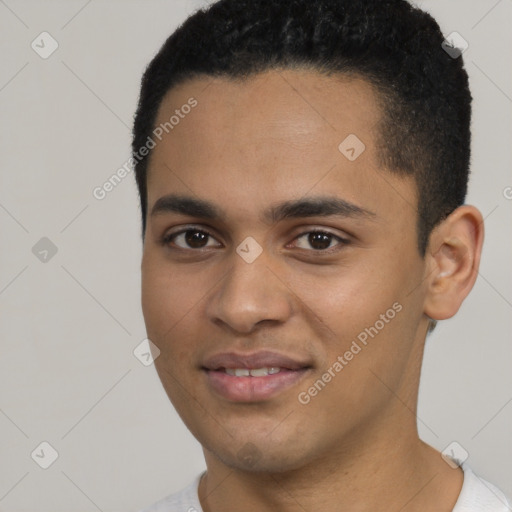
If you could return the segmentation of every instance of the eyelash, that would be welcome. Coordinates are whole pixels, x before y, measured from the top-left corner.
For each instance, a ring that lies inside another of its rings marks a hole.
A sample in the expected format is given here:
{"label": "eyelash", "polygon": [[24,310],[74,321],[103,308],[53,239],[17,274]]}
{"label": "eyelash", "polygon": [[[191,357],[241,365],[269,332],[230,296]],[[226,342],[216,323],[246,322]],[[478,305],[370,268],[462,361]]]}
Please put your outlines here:
{"label": "eyelash", "polygon": [[[312,233],[318,233],[328,235],[339,242],[336,246],[325,249],[301,249],[309,252],[313,252],[319,254],[329,254],[340,249],[339,248],[350,243],[350,240],[343,238],[328,231],[320,229],[313,229],[298,234],[294,240],[295,240]],[[160,242],[163,246],[167,246],[172,249],[177,249],[179,250],[199,252],[206,248],[195,249],[193,248],[173,247],[169,247],[172,240],[178,236],[188,232],[201,233],[208,236],[208,237],[215,238],[211,233],[206,230],[192,226],[190,226],[185,229],[179,230],[181,231],[166,234],[161,238]]]}

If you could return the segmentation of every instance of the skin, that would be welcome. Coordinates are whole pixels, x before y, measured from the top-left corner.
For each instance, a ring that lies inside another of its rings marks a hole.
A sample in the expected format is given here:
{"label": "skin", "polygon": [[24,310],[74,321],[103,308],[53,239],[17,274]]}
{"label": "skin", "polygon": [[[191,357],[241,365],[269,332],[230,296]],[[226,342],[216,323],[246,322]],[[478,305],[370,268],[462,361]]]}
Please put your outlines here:
{"label": "skin", "polygon": [[[188,81],[169,91],[161,105],[156,125],[165,121],[193,95],[199,105],[157,144],[151,155],[148,176],[148,215],[142,262],[142,306],[148,336],[161,352],[154,363],[166,392],[186,425],[203,446],[207,468],[198,490],[204,512],[250,511],[336,510],[341,511],[451,511],[462,488],[463,471],[451,468],[434,449],[418,439],[416,412],[420,370],[429,318],[440,320],[454,316],[476,280],[483,238],[483,219],[473,206],[461,206],[433,231],[425,258],[418,253],[416,226],[417,191],[413,179],[400,177],[377,165],[376,131],[380,113],[373,88],[362,79],[321,75],[311,70],[285,70],[263,72],[243,82],[207,77]],[[255,403],[233,402],[218,396],[208,385],[201,364],[207,356],[226,351],[250,352],[265,348],[310,361],[312,367],[298,384],[268,400]],[[333,195],[374,213],[364,217],[319,216],[283,219],[276,223],[261,220],[262,213],[271,205],[282,201]],[[366,328],[373,325],[396,302],[403,308],[306,406],[298,402],[298,393],[308,390]],[[158,198],[172,193],[207,199],[225,212],[217,221],[172,212],[149,214]],[[183,234],[164,245],[162,237],[193,226],[209,232],[202,245],[190,247]],[[350,134],[356,134],[367,148],[355,161],[348,161],[337,146]],[[235,250],[248,235],[264,249],[254,262],[248,264]],[[334,235],[323,247],[308,241],[308,232],[317,228]],[[320,248],[327,246],[334,252],[322,255]],[[254,456],[248,461],[241,456],[248,451]]]}

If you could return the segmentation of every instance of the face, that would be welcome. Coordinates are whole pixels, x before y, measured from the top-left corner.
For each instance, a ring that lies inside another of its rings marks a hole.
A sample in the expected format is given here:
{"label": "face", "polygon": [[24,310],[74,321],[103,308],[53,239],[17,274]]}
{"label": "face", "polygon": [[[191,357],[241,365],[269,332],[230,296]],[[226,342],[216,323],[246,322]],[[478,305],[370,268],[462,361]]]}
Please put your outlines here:
{"label": "face", "polygon": [[[427,319],[423,313],[425,265],[417,250],[415,185],[412,179],[396,176],[377,166],[377,124],[381,116],[373,89],[365,80],[324,76],[308,70],[269,71],[242,82],[208,78],[191,80],[170,91],[160,107],[156,126],[168,121],[178,108],[180,120],[165,132],[152,151],[148,174],[148,213],[142,265],[142,305],[148,336],[161,352],[154,362],[165,390],[184,422],[209,453],[230,467],[267,471],[297,468],[337,451],[347,450],[359,436],[395,431],[400,418],[415,418],[395,396],[415,396]],[[182,107],[193,97],[197,103],[192,109]]]}

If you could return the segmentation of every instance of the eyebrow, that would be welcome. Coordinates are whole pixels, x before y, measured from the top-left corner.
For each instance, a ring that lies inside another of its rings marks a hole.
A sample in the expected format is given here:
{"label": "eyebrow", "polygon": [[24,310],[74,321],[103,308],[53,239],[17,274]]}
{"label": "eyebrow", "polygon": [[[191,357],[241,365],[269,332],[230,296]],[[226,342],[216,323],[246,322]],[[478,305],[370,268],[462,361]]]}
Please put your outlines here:
{"label": "eyebrow", "polygon": [[[319,216],[320,217],[335,216],[347,218],[370,218],[377,217],[375,213],[338,197],[334,196],[318,196],[311,198],[306,198],[286,201],[272,205],[265,211],[262,218],[265,222],[276,223],[285,219],[311,217]],[[158,199],[153,206],[151,212],[151,217],[167,213],[175,213],[214,221],[224,219],[228,216],[224,211],[212,202],[205,200],[183,195],[169,194]]]}

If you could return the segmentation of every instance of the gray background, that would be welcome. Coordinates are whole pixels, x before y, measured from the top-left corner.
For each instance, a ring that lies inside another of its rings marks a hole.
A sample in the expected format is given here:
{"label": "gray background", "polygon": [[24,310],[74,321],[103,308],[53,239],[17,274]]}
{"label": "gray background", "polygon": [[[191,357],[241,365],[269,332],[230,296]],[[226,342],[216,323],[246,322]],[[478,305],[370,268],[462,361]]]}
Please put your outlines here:
{"label": "gray background", "polygon": [[[201,448],[182,424],[166,397],[153,366],[144,366],[132,353],[146,335],[140,306],[140,242],[139,207],[132,173],[100,202],[91,192],[107,180],[129,157],[130,131],[142,70],[169,34],[201,1],[0,1],[0,83],[1,154],[0,213],[1,240],[0,265],[0,511],[134,511],[188,484],[204,467]],[[512,200],[511,152],[512,88],[510,66],[512,0],[432,0],[417,2],[437,18],[445,35],[457,30],[470,44],[464,56],[474,98],[472,174],[468,202],[478,206],[486,219],[486,238],[480,277],[456,318],[441,323],[427,342],[418,412],[421,438],[441,450],[455,440],[467,450],[472,468],[512,497],[512,403],[511,284],[512,238],[510,234]],[[45,471],[30,456],[42,441],[48,441],[60,454],[56,461]],[[30,46],[42,31],[48,31],[60,46],[48,59],[42,59]],[[43,262],[31,250],[45,236],[57,247],[57,253]]]}

